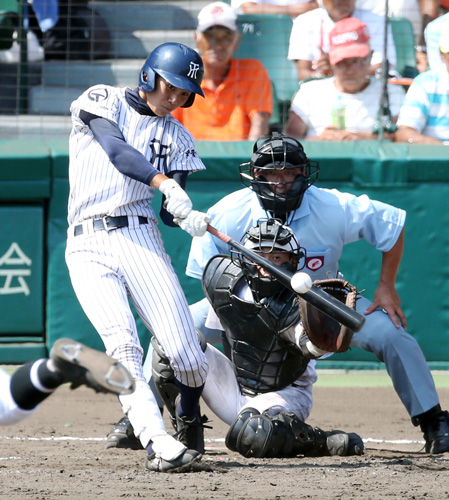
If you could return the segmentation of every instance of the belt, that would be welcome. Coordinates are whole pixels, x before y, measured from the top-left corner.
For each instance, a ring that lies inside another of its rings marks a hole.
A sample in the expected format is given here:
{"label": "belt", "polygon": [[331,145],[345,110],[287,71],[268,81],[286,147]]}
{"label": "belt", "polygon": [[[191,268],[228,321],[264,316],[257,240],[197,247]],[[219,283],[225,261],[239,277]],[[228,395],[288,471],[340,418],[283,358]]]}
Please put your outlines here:
{"label": "belt", "polygon": [[[104,230],[109,231],[124,227],[128,227],[129,223],[128,216],[119,216],[115,217],[109,216],[104,216],[104,217],[92,220],[92,225],[94,231]],[[84,231],[82,223],[74,227],[74,236],[78,236],[83,234]],[[138,216],[138,220],[139,224],[148,224],[148,217]]]}

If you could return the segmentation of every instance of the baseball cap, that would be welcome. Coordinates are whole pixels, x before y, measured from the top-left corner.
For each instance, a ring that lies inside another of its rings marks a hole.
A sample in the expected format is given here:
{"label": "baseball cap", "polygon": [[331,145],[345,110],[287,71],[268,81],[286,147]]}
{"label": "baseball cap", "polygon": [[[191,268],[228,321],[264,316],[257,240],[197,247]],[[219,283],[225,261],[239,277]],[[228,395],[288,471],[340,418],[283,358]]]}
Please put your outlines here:
{"label": "baseball cap", "polygon": [[334,27],[329,34],[329,59],[331,64],[336,64],[345,58],[360,57],[366,57],[370,52],[370,47],[369,43],[370,37],[367,25],[357,18],[349,17],[336,22]]}
{"label": "baseball cap", "polygon": [[230,5],[220,1],[207,4],[198,14],[198,21],[197,32],[203,32],[212,26],[218,25],[223,26],[233,31],[237,31],[237,23],[236,25],[237,15]]}
{"label": "baseball cap", "polygon": [[449,22],[446,22],[443,27],[439,42],[440,46],[440,51],[443,53],[449,53]]}

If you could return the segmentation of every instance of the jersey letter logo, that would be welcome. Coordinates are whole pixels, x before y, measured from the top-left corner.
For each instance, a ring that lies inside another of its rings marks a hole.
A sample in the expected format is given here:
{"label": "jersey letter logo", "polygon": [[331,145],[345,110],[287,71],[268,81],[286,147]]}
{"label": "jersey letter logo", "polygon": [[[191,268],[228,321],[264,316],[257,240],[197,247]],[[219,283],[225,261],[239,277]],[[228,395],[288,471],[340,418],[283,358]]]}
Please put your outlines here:
{"label": "jersey letter logo", "polygon": [[187,75],[187,77],[189,77],[193,79],[196,79],[197,77],[197,73],[199,69],[199,64],[195,63],[191,61],[190,64],[189,68],[189,72]]}

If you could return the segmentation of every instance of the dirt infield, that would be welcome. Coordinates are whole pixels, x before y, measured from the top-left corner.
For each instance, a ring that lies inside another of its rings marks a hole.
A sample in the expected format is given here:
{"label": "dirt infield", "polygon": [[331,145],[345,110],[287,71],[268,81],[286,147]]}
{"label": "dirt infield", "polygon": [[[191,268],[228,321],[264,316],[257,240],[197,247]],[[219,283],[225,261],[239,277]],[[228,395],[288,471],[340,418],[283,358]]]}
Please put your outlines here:
{"label": "dirt infield", "polygon": [[[280,459],[246,459],[225,449],[224,441],[226,426],[209,412],[204,411],[212,420],[213,429],[206,431],[206,453],[196,473],[170,474],[151,473],[144,470],[145,451],[105,450],[105,437],[110,428],[121,416],[119,404],[113,396],[97,395],[84,387],[73,391],[64,385],[28,419],[14,426],[0,428],[0,499],[26,499],[45,500],[66,498],[72,500],[162,499],[167,500],[275,500],[280,499],[355,500],[443,500],[449,498],[449,454],[431,456],[422,452],[423,440],[420,430],[413,426],[392,388],[315,388],[315,404],[309,422],[325,429],[338,428],[358,432],[365,439],[366,451],[362,457],[339,457]],[[439,389],[443,408],[449,408],[449,389]]]}

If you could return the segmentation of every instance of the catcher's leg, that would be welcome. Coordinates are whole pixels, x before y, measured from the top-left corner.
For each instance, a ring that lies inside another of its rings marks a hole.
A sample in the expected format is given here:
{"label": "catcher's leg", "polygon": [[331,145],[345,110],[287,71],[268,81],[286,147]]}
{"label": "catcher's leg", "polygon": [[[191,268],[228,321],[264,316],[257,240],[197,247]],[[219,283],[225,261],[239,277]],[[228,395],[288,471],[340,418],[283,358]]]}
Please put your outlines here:
{"label": "catcher's leg", "polygon": [[338,455],[342,456],[355,455],[362,455],[364,447],[362,439],[356,434],[352,433],[348,434],[341,431],[326,432],[318,428],[314,428],[300,420],[297,416],[289,412],[282,412],[272,417],[265,414],[258,414],[257,410],[246,408],[239,415],[231,426],[226,437],[226,444],[228,448],[241,454],[246,457],[253,457],[257,458],[290,457],[299,455],[312,456],[323,456]]}

